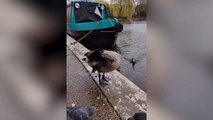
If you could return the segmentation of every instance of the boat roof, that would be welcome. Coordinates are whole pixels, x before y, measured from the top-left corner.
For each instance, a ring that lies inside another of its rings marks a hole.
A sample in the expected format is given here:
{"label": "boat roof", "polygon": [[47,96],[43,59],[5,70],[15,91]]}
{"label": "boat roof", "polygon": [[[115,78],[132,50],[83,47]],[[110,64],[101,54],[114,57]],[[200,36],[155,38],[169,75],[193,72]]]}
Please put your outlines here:
{"label": "boat roof", "polygon": [[78,0],[76,1],[71,1],[70,4],[69,4],[65,7],[70,7],[72,4],[77,2],[82,3],[91,3],[103,5],[105,6],[106,5],[96,2],[86,1]]}

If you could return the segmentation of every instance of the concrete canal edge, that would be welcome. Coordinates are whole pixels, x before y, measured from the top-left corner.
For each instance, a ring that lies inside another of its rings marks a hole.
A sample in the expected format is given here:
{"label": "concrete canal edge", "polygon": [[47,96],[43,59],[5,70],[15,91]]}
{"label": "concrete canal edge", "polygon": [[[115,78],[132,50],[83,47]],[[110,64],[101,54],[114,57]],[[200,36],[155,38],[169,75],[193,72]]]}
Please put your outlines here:
{"label": "concrete canal edge", "polygon": [[85,68],[89,73],[97,85],[104,95],[108,100],[108,101],[112,106],[115,110],[118,115],[123,120],[128,120],[126,119],[134,115],[134,113],[139,112],[146,112],[147,104],[147,96],[145,92],[138,87],[128,79],[120,73],[118,71],[114,71],[106,74],[106,76],[108,76],[111,78],[110,83],[109,85],[104,88],[100,87],[98,83],[98,80],[97,73],[91,73],[92,69],[88,64],[83,61],[82,60],[84,56],[83,56],[86,52],[90,51],[89,50],[79,43],[73,44],[72,43],[76,41],[73,39],[68,35],[67,36],[67,45],[69,48],[83,65]]}

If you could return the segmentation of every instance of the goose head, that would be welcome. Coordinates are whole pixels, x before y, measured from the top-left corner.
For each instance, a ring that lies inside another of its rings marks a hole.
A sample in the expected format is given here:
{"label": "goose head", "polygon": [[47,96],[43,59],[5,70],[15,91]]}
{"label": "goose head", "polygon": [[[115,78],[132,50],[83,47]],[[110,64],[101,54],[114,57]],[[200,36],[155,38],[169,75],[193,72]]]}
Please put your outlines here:
{"label": "goose head", "polygon": [[104,51],[104,49],[100,49],[91,51],[85,53],[84,56],[86,58],[81,59],[87,62],[90,61],[98,61],[100,59],[101,55]]}

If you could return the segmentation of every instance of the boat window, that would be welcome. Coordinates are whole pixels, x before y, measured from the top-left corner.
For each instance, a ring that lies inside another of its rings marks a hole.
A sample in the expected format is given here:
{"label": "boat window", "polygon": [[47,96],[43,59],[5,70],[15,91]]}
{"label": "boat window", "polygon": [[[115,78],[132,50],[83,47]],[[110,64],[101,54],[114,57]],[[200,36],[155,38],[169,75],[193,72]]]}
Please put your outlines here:
{"label": "boat window", "polygon": [[102,12],[101,5],[100,5],[97,3],[83,2],[79,2],[80,7],[78,8],[75,7],[75,13],[76,21],[77,23],[84,22],[89,22],[98,21],[102,20]]}

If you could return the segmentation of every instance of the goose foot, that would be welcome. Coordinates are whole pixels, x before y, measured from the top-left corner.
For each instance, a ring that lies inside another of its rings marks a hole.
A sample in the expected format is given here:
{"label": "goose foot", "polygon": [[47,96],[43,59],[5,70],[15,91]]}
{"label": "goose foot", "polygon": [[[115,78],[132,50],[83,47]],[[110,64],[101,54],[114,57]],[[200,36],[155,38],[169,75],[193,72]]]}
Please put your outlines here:
{"label": "goose foot", "polygon": [[108,85],[110,84],[106,82],[105,82],[101,80],[99,81],[99,85],[103,87],[103,88]]}
{"label": "goose foot", "polygon": [[111,80],[109,77],[105,77],[105,74],[103,74],[102,79],[103,81],[108,82]]}
{"label": "goose foot", "polygon": [[116,70],[120,72],[120,67]]}

